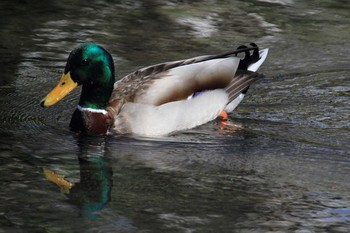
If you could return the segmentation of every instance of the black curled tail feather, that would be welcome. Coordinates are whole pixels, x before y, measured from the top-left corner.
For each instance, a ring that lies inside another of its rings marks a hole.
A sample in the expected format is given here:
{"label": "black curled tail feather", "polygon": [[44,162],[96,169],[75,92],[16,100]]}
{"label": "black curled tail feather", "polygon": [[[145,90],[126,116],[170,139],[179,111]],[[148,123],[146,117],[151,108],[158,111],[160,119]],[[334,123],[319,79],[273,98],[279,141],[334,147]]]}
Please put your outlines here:
{"label": "black curled tail feather", "polygon": [[244,52],[245,54],[244,58],[243,59],[242,58],[238,67],[239,70],[247,70],[250,65],[256,62],[260,59],[259,54],[259,50],[258,46],[254,43],[250,43],[251,48],[244,45],[239,46],[237,49],[238,52],[234,54],[237,56],[239,52],[242,53]]}
{"label": "black curled tail feather", "polygon": [[218,55],[211,56],[207,56],[205,60],[207,60],[219,58],[224,58],[233,56],[237,56],[244,53],[244,57],[242,58],[238,67],[239,70],[247,70],[250,65],[256,62],[260,59],[259,51],[259,47],[254,43],[250,43],[249,46],[242,45],[240,46],[234,51]]}

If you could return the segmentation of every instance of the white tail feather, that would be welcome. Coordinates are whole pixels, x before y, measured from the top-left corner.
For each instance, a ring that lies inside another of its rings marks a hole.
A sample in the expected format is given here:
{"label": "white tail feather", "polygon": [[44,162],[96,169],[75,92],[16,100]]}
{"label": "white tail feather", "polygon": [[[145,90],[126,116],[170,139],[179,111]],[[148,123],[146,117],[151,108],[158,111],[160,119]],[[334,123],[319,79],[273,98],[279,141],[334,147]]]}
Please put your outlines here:
{"label": "white tail feather", "polygon": [[261,65],[262,65],[266,58],[268,54],[269,49],[267,48],[265,49],[263,49],[259,51],[259,57],[260,59],[256,62],[252,64],[248,67],[248,70],[251,71],[256,72]]}

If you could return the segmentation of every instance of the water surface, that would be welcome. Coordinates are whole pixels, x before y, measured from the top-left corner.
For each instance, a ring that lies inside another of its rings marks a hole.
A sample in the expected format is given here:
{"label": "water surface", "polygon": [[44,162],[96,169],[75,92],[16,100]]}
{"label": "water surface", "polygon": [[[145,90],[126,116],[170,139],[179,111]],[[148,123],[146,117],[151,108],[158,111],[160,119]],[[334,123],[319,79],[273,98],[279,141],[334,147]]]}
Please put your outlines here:
{"label": "water surface", "polygon": [[[0,83],[0,154],[1,158],[0,177],[2,188],[0,192],[0,232],[348,232],[350,228],[350,122],[349,40],[350,6],[346,1],[325,0],[321,1],[272,0],[240,1],[101,1],[1,1],[0,6],[0,64],[2,68]],[[69,121],[79,96],[78,89],[58,104],[43,110],[38,103],[58,81],[69,53],[78,43],[92,40],[104,45],[114,56],[118,78],[138,68],[155,63],[206,54],[220,53],[254,41],[261,47],[271,48],[268,59],[260,70],[266,77],[252,86],[244,102],[230,117],[230,121],[239,125],[241,129],[222,128],[218,120],[191,130],[160,138],[144,138],[119,136],[97,137],[78,137],[68,130]],[[75,184],[68,195],[46,179],[44,173],[47,169],[62,175]]]}

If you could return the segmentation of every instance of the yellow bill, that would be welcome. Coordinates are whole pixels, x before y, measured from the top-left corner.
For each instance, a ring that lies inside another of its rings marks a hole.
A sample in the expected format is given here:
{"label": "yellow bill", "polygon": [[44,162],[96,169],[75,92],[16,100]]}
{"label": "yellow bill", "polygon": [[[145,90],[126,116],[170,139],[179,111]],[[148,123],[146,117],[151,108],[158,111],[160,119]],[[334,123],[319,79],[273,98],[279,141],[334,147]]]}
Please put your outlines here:
{"label": "yellow bill", "polygon": [[66,73],[68,74],[63,74],[60,81],[57,85],[41,102],[41,106],[43,107],[47,107],[51,106],[55,104],[63,98],[74,89],[78,86],[78,83],[74,82],[71,77],[70,74],[70,72]]}

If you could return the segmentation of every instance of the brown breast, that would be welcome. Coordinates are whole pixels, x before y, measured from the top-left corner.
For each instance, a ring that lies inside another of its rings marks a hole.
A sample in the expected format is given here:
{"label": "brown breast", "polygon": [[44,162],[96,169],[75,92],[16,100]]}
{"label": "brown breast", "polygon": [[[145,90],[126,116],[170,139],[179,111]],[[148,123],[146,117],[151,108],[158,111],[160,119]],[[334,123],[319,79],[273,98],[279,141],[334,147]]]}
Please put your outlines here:
{"label": "brown breast", "polygon": [[85,110],[81,111],[78,109],[76,109],[71,119],[70,125],[70,129],[75,132],[81,133],[85,133],[91,135],[98,135],[105,134],[107,133],[110,126],[110,121],[108,115],[103,113],[97,112],[93,112]]}

